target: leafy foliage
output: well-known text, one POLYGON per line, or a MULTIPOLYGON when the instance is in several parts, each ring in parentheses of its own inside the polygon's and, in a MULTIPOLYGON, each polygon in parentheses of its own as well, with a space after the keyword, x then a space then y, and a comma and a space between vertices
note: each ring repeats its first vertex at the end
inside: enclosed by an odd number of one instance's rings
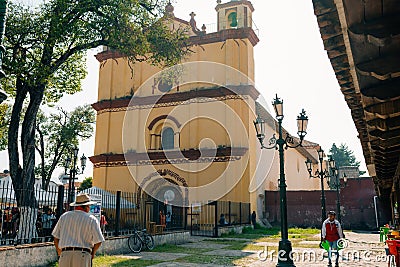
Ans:
MULTIPOLYGON (((38 205, 33 190, 35 179, 35 149, 39 148, 41 152, 42 177, 50 178, 52 170, 58 164, 63 146, 49 144, 60 149, 58 155, 54 154, 52 163, 46 161, 44 156, 47 150, 44 145, 44 133, 42 140, 35 140, 37 125, 46 125, 46 119, 41 117, 39 110, 44 103, 51 104, 57 101, 65 94, 72 94, 81 90, 81 82, 86 74, 84 62, 87 50, 101 46, 116 50, 132 64, 145 60, 153 64, 168 65, 176 63, 189 51, 186 47, 187 36, 184 28, 170 31, 166 23, 162 23, 160 9, 165 6, 168 0, 49 0, 36 7, 26 7, 21 3, 10 2, 8 6, 8 14, 4 39, 5 53, 3 60, 3 68, 7 77, 1 81, 4 89, 14 99, 9 123, 7 143, 11 176, 18 206, 36 209, 38 205)), ((16 240, 29 240, 36 237, 36 232, 33 227, 23 228, 17 233, 16 240)), ((48 130, 55 130, 48 125, 48 130)), ((22 212, 21 218, 27 215, 22 212)))
POLYGON ((38 114, 36 128, 36 149, 39 153, 41 158, 41 164, 36 169, 36 173, 42 177, 43 187, 46 188, 56 167, 59 166, 63 167, 63 157, 71 153, 72 148, 79 145, 79 140, 84 140, 90 138, 94 132, 93 125, 95 121, 95 111, 88 105, 78 107, 70 113, 60 108, 58 109, 58 113, 51 114, 47 116, 42 113, 38 114))
MULTIPOLYGON (((63 132, 59 132, 59 124, 51 125, 50 121, 56 122, 56 118, 42 118, 39 112, 42 103, 53 104, 65 94, 72 94, 81 90, 81 81, 86 76, 85 63, 85 56, 88 49, 104 46, 127 58, 130 64, 146 60, 152 64, 169 65, 177 63, 188 53, 186 29, 169 30, 167 23, 168 17, 162 17, 161 9, 167 4, 168 0, 84 0, 80 1, 70 0, 50 0, 34 7, 28 7, 11 1, 8 6, 8 14, 4 42, 6 52, 3 61, 3 68, 7 76, 2 82, 3 88, 14 100, 8 130, 8 150, 11 175, 19 206, 35 207, 36 203, 34 195, 30 193, 34 183, 35 155, 35 147, 41 149, 42 176, 48 177, 54 167, 54 162, 59 162, 56 155, 48 151, 62 150, 57 138, 50 133, 57 133, 71 136, 70 128, 66 128, 63 132), (35 140, 36 130, 43 130, 42 135, 49 138, 49 148, 44 148, 41 139, 35 140), (51 163, 44 160, 46 154, 55 158, 51 163)), ((72 139, 71 144, 77 141, 72 139)))
POLYGON ((36 8, 31 8, 18 4, 10 3, 6 29, 4 68, 8 76, 4 81, 4 88, 10 95, 15 95, 15 84, 18 77, 23 78, 24 84, 34 85, 40 83, 45 83, 45 102, 57 102, 65 93, 72 94, 81 90, 81 81, 86 75, 85 62, 86 50, 103 45, 128 57, 130 63, 146 60, 152 64, 167 65, 175 65, 188 51, 186 47, 186 29, 181 29, 171 32, 164 21, 168 18, 160 19, 160 10, 168 1, 130 0, 94 1, 52 0, 45 3, 36 8))
MULTIPOLYGON (((359 167, 360 165, 360 161, 357 161, 353 151, 349 149, 347 145, 342 143, 338 148, 334 142, 333 144, 329 151, 332 157, 335 161, 336 167, 339 168, 343 166, 350 166, 359 167)), ((364 174, 366 172, 364 171, 359 171, 360 175, 364 174)))
POLYGON ((82 190, 88 189, 92 187, 92 183, 93 179, 92 177, 86 177, 82 182, 79 188, 77 189, 80 191, 84 191, 82 190))
POLYGON ((56 102, 62 97, 64 93, 71 94, 81 90, 81 80, 85 78, 86 74, 86 51, 78 51, 67 58, 60 59, 65 49, 66 42, 55 45, 56 40, 49 40, 50 36, 45 36, 48 34, 50 23, 49 11, 41 13, 40 11, 46 9, 30 9, 21 5, 9 4, 9 14, 7 20, 5 41, 6 55, 4 59, 4 69, 7 74, 7 78, 3 80, 3 87, 11 96, 15 96, 18 90, 14 90, 18 77, 25 86, 36 86, 41 83, 46 85, 46 89, 44 101, 49 103, 56 102), (50 54, 44 59, 44 51, 50 54), (46 38, 50 46, 46 47, 46 38), (45 60, 48 64, 44 65, 45 60), (38 79, 31 79, 35 77, 38 79))

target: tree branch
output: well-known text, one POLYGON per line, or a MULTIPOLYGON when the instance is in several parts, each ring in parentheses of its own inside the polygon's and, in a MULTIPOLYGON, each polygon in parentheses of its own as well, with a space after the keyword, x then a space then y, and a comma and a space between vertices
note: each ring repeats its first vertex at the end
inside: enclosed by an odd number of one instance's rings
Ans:
POLYGON ((158 4, 158 0, 156 3, 157 4, 152 5, 148 5, 148 4, 143 2, 139 2, 140 7, 141 6, 151 14, 151 15, 156 16, 153 12, 153 11, 158 4))
POLYGON ((54 73, 68 58, 78 52, 83 51, 103 45, 108 46, 109 42, 105 40, 97 40, 95 41, 75 46, 67 51, 62 55, 53 63, 51 65, 50 69, 50 73, 54 73))
POLYGON ((46 177, 45 162, 45 157, 44 152, 45 154, 44 136, 42 131, 40 128, 40 124, 37 124, 36 127, 36 131, 38 132, 39 138, 40 150, 37 146, 35 141, 35 144, 36 150, 39 152, 41 160, 41 169, 42 183, 42 188, 45 189, 46 189, 43 185, 45 184, 44 182, 46 177))

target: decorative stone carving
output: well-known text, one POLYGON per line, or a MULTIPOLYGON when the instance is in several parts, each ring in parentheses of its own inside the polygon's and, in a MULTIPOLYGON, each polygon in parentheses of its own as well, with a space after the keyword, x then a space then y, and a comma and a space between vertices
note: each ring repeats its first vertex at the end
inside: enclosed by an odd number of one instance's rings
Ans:
MULTIPOLYGON (((190 22, 189 22, 193 32, 197 35, 202 35, 206 32, 205 31, 201 31, 201 30, 197 28, 195 19, 193 18, 197 15, 193 12, 191 12, 190 15, 191 17, 190 22)), ((205 29, 205 25, 204 24, 202 28, 204 27, 205 29)))

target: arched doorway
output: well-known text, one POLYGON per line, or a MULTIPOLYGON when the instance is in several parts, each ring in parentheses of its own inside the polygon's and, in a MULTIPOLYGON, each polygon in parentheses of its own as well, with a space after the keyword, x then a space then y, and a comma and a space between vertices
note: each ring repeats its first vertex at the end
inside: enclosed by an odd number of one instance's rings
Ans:
POLYGON ((165 224, 161 218, 161 214, 165 216, 166 230, 180 229, 184 229, 184 212, 185 210, 182 206, 183 201, 183 197, 182 193, 180 189, 175 182, 168 178, 162 178, 163 180, 156 179, 148 184, 147 188, 151 191, 145 191, 150 195, 153 202, 151 211, 149 210, 152 220, 156 222, 157 225, 165 224))
POLYGON ((159 170, 155 173, 151 174, 144 179, 139 187, 138 194, 143 199, 147 199, 145 207, 145 224, 147 228, 150 223, 156 223, 156 225, 162 225, 163 221, 161 217, 161 213, 165 216, 166 230, 172 230, 183 229, 186 225, 188 194, 187 184, 184 178, 181 177, 176 173, 167 169, 159 170))

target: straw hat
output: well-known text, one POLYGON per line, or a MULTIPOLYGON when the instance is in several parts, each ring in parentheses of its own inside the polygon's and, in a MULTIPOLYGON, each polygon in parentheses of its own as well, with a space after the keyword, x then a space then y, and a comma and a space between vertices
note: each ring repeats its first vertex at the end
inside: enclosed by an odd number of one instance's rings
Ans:
POLYGON ((88 194, 87 193, 83 193, 78 195, 77 194, 76 201, 70 204, 70 206, 83 206, 90 205, 98 203, 96 202, 91 200, 88 194))

